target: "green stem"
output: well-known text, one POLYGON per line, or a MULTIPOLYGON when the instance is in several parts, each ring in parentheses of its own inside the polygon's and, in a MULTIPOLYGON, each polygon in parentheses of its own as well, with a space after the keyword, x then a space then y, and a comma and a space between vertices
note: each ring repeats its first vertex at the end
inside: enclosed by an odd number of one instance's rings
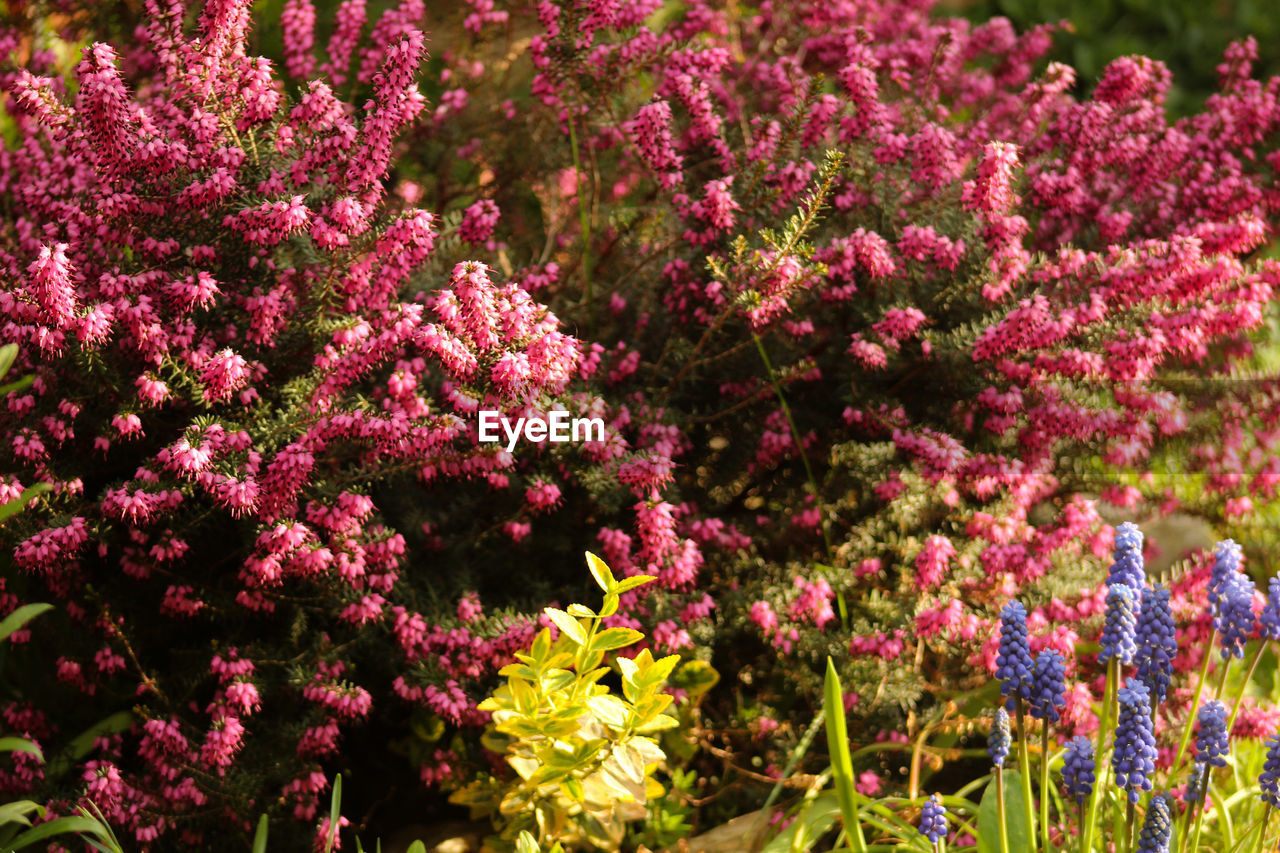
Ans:
POLYGON ((1022 789, 1024 813, 1029 842, 1034 846, 1035 832, 1035 817, 1031 786, 1031 772, 1026 734, 1024 701, 1020 695, 1015 695, 1015 714, 1017 731, 1019 758, 1019 775, 1022 789))
POLYGON ((1130 852, 1133 848, 1133 830, 1135 822, 1135 805, 1132 800, 1129 800, 1126 809, 1124 839, 1124 849, 1130 852))
POLYGON ((1049 832, 1049 767, 1050 763, 1049 740, 1049 723, 1045 719, 1042 723, 1040 775, 1039 793, 1040 799, 1041 849, 1047 853, 1052 851, 1049 832))
POLYGON ((1263 853, 1265 848, 1267 831, 1274 806, 1268 802, 1262 821, 1262 825, 1258 843, 1255 848, 1255 853, 1263 853))
POLYGON ((1251 661, 1246 675, 1232 708, 1227 724, 1227 732, 1231 733, 1234 722, 1239 711, 1248 685, 1251 680, 1262 657, 1269 644, 1269 640, 1264 639, 1259 645, 1251 661))
POLYGON ((1107 677, 1100 712, 1100 717, 1094 756, 1095 760, 1095 782, 1088 799, 1087 817, 1084 822, 1081 853, 1091 853, 1093 838, 1103 791, 1105 787, 1105 778, 1108 766, 1105 757, 1106 734, 1110 729, 1110 710, 1113 694, 1117 689, 1118 661, 1114 657, 1107 664, 1107 677))
POLYGON ((997 812, 999 827, 999 837, 1000 853, 1010 853, 1009 846, 1007 828, 1006 799, 1003 770, 1003 766, 998 766, 996 770, 997 812))
MULTIPOLYGON (((1180 771, 1183 758, 1189 745, 1192 730, 1198 713, 1200 697, 1208 677, 1208 670, 1217 634, 1216 629, 1211 632, 1203 658, 1197 682, 1197 687, 1192 697, 1192 704, 1183 731, 1175 758, 1169 772, 1169 780, 1172 781, 1180 771)), ((1179 845, 1181 849, 1181 839, 1179 845)))

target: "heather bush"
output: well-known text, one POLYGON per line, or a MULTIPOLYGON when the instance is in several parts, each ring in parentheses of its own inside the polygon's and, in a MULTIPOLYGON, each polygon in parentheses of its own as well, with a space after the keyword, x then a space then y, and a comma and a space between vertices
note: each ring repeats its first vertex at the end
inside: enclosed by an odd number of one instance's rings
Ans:
MULTIPOLYGON (((1042 62, 1050 31, 930 17, 930 2, 768 4, 736 11, 707 3, 472 3, 431 10, 434 53, 424 64, 426 4, 284 3, 279 64, 251 55, 249 3, 219 0, 195 7, 150 0, 132 42, 43 51, 20 28, 6 33, 9 144, 0 165, 6 220, 0 339, 19 343, 33 386, 7 395, 0 419, 3 500, 40 481, 53 491, 0 534, 16 569, 6 574, 5 607, 46 597, 59 607, 34 628, 4 725, 65 747, 65 760, 3 777, 4 789, 48 798, 90 796, 127 838, 165 848, 248 840, 249 816, 267 808, 312 826, 280 843, 299 848, 330 832, 319 803, 335 769, 352 779, 342 821, 380 831, 379 785, 416 809, 427 786, 451 790, 504 767, 480 741, 497 672, 540 632, 538 608, 582 588, 574 554, 592 543, 622 578, 651 574, 657 583, 622 594, 605 627, 643 630, 654 653, 684 658, 672 674, 682 735, 662 744, 672 769, 685 762, 710 791, 769 778, 821 695, 821 662, 836 660, 863 767, 875 777, 901 729, 912 739, 996 668, 998 615, 1013 591, 1027 604, 1029 651, 1058 650, 1069 673, 1078 639, 1102 621, 1106 595, 1093 572, 1116 542, 1098 498, 1141 518, 1182 508, 1236 524, 1274 493, 1274 386, 1232 372, 1264 369, 1249 338, 1267 319, 1278 267, 1259 254, 1274 214, 1278 83, 1252 80, 1253 42, 1235 43, 1222 65, 1222 88, 1201 113, 1171 122, 1163 110, 1170 74, 1151 59, 1117 59, 1092 93, 1072 96, 1073 70, 1042 62), (560 411, 603 421, 604 436, 574 444, 480 442, 479 411, 525 418, 560 411), (1196 477, 1179 491, 1144 473, 1171 448, 1196 477)), ((1173 580, 1183 630, 1207 633, 1208 616, 1181 603, 1204 593, 1203 562, 1173 580)), ((1069 694, 1066 719, 1087 729, 1088 701, 1069 694)), ((1241 712, 1261 728, 1270 718, 1265 702, 1241 712)), ((1168 714, 1187 719, 1190 697, 1174 694, 1168 714)), ((737 811, 759 791, 709 806, 737 811)))

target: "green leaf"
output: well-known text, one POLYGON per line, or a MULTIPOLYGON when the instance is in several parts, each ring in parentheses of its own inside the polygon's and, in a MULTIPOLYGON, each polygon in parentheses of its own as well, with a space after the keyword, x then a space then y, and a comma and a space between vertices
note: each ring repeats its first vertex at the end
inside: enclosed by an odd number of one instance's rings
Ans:
POLYGON ((719 673, 708 662, 697 660, 689 660, 682 664, 669 680, 671 687, 684 689, 690 697, 695 699, 705 694, 720 681, 719 673))
POLYGON ((646 575, 639 575, 626 578, 617 584, 611 591, 619 595, 658 579, 654 576, 646 575))
POLYGON ((405 853, 427 853, 424 843, 420 840, 415 840, 409 847, 405 853))
POLYGON ((18 823, 29 827, 31 823, 27 815, 34 813, 39 817, 43 817, 45 813, 44 807, 39 804, 29 800, 19 800, 0 805, 0 826, 12 823, 18 823))
POLYGON ((90 752, 99 737, 122 732, 131 727, 134 720, 133 711, 123 710, 104 718, 76 736, 68 745, 66 749, 52 760, 46 772, 46 776, 51 779, 59 778, 70 769, 72 762, 80 760, 90 752))
POLYGON ((645 637, 643 633, 633 629, 622 627, 615 627, 604 630, 592 639, 592 648, 603 651, 622 648, 632 645, 645 637))
POLYGON ((255 834, 252 847, 252 853, 266 853, 268 834, 268 816, 264 814, 260 816, 255 834))
POLYGON ((34 755, 43 763, 44 759, 43 755, 38 745, 31 741, 24 738, 14 737, 2 737, 0 740, 0 752, 25 752, 34 755))
POLYGON ((72 833, 87 833, 106 838, 105 829, 99 821, 79 816, 69 816, 56 819, 39 825, 23 833, 13 840, 7 850, 15 851, 57 835, 72 833))
POLYGON ((15 360, 18 353, 18 347, 16 343, 10 343, 0 347, 0 377, 4 377, 11 368, 15 360))
POLYGON ((593 578, 605 593, 613 592, 616 582, 610 569, 605 562, 591 552, 586 552, 586 558, 589 570, 593 578))
POLYGON ((340 818, 340 811, 342 780, 342 775, 339 773, 335 776, 331 800, 330 821, 324 852, 328 853, 332 850, 337 831, 340 818))
MULTIPOLYGON (((1004 788, 1007 831, 1010 851, 1033 850, 1036 842, 1026 824, 1020 776, 1017 771, 1004 770, 1004 788)), ((987 786, 979 807, 977 827, 978 832, 977 843, 978 853, 1000 853, 997 784, 994 777, 987 786)))
POLYGON ((594 618, 598 614, 581 604, 574 603, 569 605, 567 610, 570 615, 579 618, 594 618))
POLYGON ((786 830, 768 842, 764 847, 762 853, 790 853, 797 839, 797 833, 808 839, 816 839, 824 835, 831 829, 840 813, 837 794, 832 791, 824 791, 813 799, 806 802, 795 819, 786 830))
POLYGON ((841 813, 847 834, 855 843, 856 849, 865 850, 855 794, 855 783, 848 743, 845 713, 841 685, 832 659, 828 656, 824 687, 824 711, 826 730, 832 766, 832 772, 841 813))
MULTIPOLYGON (((0 506, 0 523, 22 511, 35 497, 51 490, 51 486, 47 483, 38 483, 27 488, 16 498, 0 506)), ((4 396, 4 389, 0 389, 0 397, 4 396)))
POLYGON ((580 646, 586 644, 586 635, 580 623, 566 612, 555 608, 547 607, 544 611, 560 631, 580 646))
POLYGON ((614 593, 607 593, 604 597, 603 605, 598 615, 601 618, 606 618, 616 613, 620 604, 620 600, 618 595, 614 593))
POLYGON ((33 618, 43 613, 53 609, 53 605, 46 603, 31 603, 18 608, 0 621, 0 641, 8 638, 11 634, 25 626, 33 618))
MULTIPOLYGON (((539 845, 533 835, 527 831, 522 830, 516 840, 516 849, 517 853, 541 853, 539 845)), ((411 848, 409 853, 416 853, 411 848)))

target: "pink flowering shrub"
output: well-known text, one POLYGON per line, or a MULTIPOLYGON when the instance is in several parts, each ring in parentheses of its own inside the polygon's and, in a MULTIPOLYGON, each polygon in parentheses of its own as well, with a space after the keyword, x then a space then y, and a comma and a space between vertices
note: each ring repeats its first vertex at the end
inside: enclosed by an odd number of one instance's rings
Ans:
MULTIPOLYGON (((5 108, 16 135, 0 160, 7 228, 0 239, 0 342, 19 342, 34 386, 0 400, 0 502, 41 481, 54 492, 0 534, 14 565, 1 601, 56 600, 27 651, 32 687, 0 709, 7 729, 62 743, 113 711, 136 709, 133 720, 73 760, 82 785, 117 827, 140 841, 204 845, 246 831, 253 812, 276 807, 315 828, 332 770, 351 769, 351 817, 392 778, 406 791, 457 786, 496 761, 478 742, 496 672, 539 631, 535 613, 579 582, 575 554, 596 547, 620 576, 655 575, 654 589, 625 594, 611 625, 644 629, 657 653, 681 653, 734 675, 687 713, 720 745, 759 751, 748 733, 819 695, 818 663, 831 653, 844 669, 855 738, 870 740, 925 695, 984 681, 998 609, 1014 590, 1032 607, 1033 645, 1069 645, 1102 609, 1095 571, 1113 544, 1094 497, 1165 512, 1187 497, 1114 471, 1144 472, 1167 446, 1188 447, 1203 485, 1190 509, 1214 516, 1274 496, 1275 403, 1269 386, 1209 382, 1249 356, 1280 268, 1257 255, 1275 217, 1279 83, 1250 80, 1251 41, 1233 47, 1222 67, 1222 90, 1200 114, 1170 124, 1161 108, 1169 74, 1151 59, 1118 59, 1093 93, 1071 94, 1072 69, 1038 64, 1051 34, 930 17, 930 2, 763 4, 740 16, 698 0, 667 16, 655 2, 473 3, 431 11, 435 55, 423 70, 425 3, 405 0, 374 17, 360 0, 285 3, 279 62, 251 56, 248 0, 212 0, 195 8, 151 0, 130 48, 91 42, 70 69, 3 32, 5 108), (527 418, 559 410, 604 421, 604 436, 574 444, 481 443, 480 410, 527 418)), ((39 769, 2 777, 7 790, 55 791, 39 769)))

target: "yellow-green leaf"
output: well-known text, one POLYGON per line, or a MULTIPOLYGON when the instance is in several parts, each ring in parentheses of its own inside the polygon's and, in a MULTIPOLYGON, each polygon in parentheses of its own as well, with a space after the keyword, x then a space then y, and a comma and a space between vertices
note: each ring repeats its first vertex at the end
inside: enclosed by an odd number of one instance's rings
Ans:
POLYGON ((616 583, 610 569, 606 563, 591 552, 586 552, 586 558, 589 570, 593 578, 605 593, 612 592, 616 583))
POLYGON ((610 591, 620 594, 624 593, 657 579, 655 576, 645 575, 638 575, 623 579, 610 591))
POLYGON ((586 635, 580 623, 573 617, 566 612, 555 608, 547 607, 544 611, 560 631, 570 639, 579 645, 584 645, 586 641, 586 635))
POLYGON ((592 648, 604 651, 622 648, 629 646, 644 638, 644 633, 633 629, 622 627, 615 627, 604 630, 592 639, 592 648))

